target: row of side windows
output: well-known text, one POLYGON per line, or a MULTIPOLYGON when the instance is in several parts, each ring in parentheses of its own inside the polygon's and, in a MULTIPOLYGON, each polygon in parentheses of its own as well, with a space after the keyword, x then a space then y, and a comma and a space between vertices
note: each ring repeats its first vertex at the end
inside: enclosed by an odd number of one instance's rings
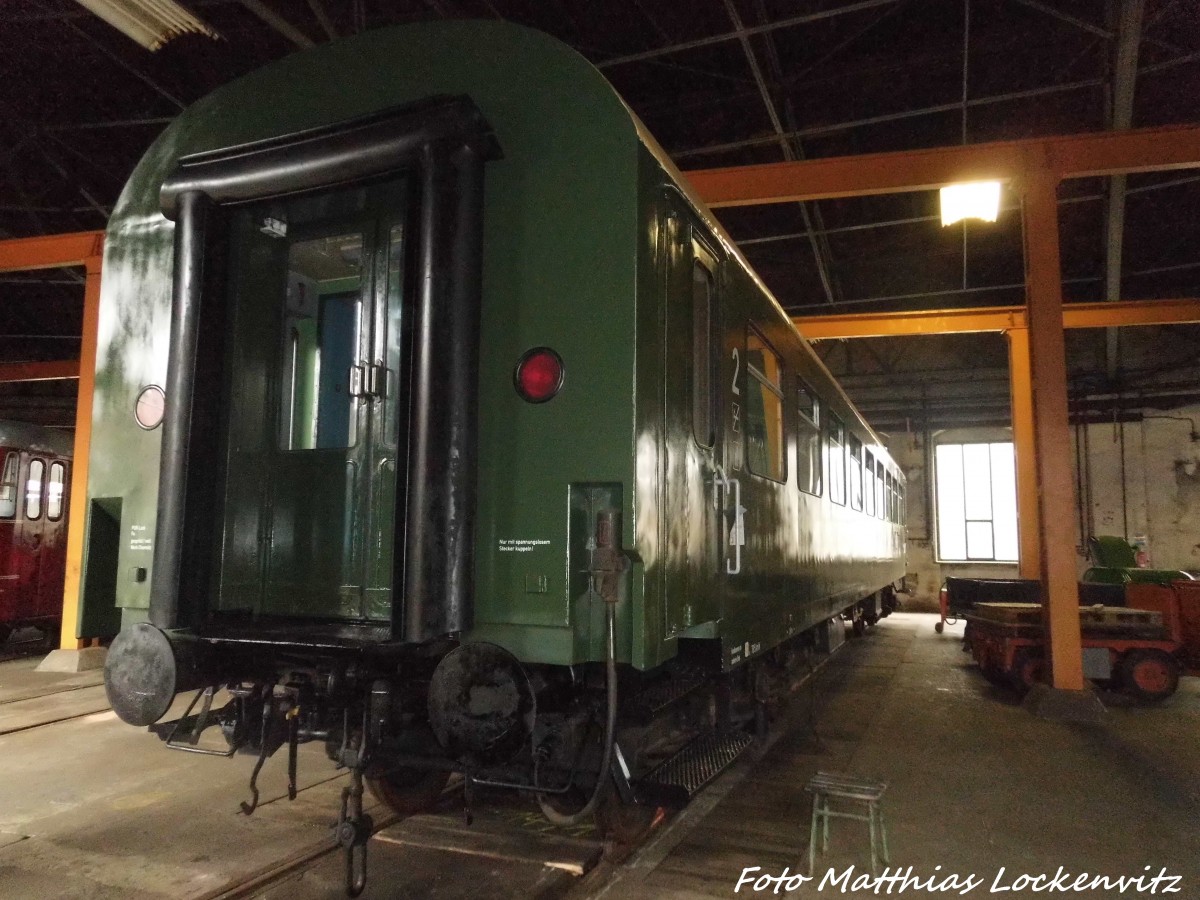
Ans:
MULTIPOLYGON (((834 413, 823 410, 819 396, 801 380, 796 395, 797 480, 800 491, 822 496, 826 467, 830 500, 871 516, 899 523, 904 522, 904 487, 846 427, 834 413)), ((781 358, 756 328, 748 329, 744 356, 746 393, 742 413, 747 465, 752 473, 781 483, 787 480, 785 396, 787 382, 781 358)), ((714 446, 716 436, 717 352, 713 322, 713 305, 715 261, 697 249, 692 276, 692 422, 696 442, 705 449, 714 446)))
POLYGON ((828 463, 829 495, 832 502, 850 507, 867 515, 898 523, 904 523, 904 486, 855 435, 849 434, 837 415, 822 409, 819 398, 802 381, 798 391, 799 398, 797 446, 799 474, 798 485, 801 490, 818 496, 822 494, 821 472, 823 454, 828 463))
MULTIPOLYGON (((23 510, 24 518, 31 521, 40 519, 44 512, 48 521, 57 521, 62 518, 64 507, 65 478, 66 472, 64 462, 50 462, 48 480, 46 463, 40 459, 32 459, 29 463, 25 481, 23 510)), ((20 453, 11 452, 6 455, 3 469, 0 473, 0 519, 13 519, 17 517, 18 504, 22 491, 19 483, 20 453)))

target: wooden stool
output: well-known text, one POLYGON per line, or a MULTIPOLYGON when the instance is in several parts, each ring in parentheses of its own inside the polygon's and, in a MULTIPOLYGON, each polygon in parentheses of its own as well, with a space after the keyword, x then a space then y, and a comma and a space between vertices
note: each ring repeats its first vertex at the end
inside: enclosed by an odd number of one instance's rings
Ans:
POLYGON ((805 790, 813 795, 813 801, 809 853, 809 875, 814 873, 818 825, 823 825, 822 854, 828 850, 830 818, 840 817, 868 822, 871 845, 871 874, 876 875, 878 859, 881 855, 885 864, 890 864, 884 821, 880 803, 887 786, 886 782, 856 777, 843 773, 819 771, 807 784, 805 790), (831 799, 866 805, 866 814, 859 812, 834 811, 830 807, 831 799))

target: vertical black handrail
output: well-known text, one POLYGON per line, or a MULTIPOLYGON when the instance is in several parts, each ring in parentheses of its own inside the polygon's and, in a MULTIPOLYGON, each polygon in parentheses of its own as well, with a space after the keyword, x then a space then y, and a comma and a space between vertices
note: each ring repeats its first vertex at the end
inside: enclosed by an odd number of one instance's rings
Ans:
POLYGON ((187 191, 179 196, 174 238, 175 259, 171 327, 166 383, 155 543, 155 563, 152 574, 149 619, 158 628, 169 629, 180 626, 179 589, 183 550, 189 443, 193 406, 199 325, 205 262, 204 244, 210 205, 209 197, 199 191, 187 191))
POLYGON ((482 269, 482 216, 484 153, 470 141, 455 147, 435 144, 425 147, 421 163, 420 253, 414 345, 413 384, 404 587, 404 639, 418 641, 470 628, 473 619, 475 510, 477 495, 478 382, 482 269))

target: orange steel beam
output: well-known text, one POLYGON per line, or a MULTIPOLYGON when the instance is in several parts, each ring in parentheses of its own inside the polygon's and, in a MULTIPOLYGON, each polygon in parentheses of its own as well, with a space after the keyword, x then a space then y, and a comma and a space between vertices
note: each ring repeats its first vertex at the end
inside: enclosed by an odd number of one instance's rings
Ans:
POLYGON ((61 649, 79 649, 86 645, 79 634, 79 616, 81 601, 81 581, 87 513, 87 489, 98 336, 100 289, 102 259, 98 254, 87 259, 80 358, 78 362, 78 385, 75 436, 68 516, 66 565, 60 643, 61 649))
POLYGON ((0 272, 18 271, 81 265, 85 267, 86 273, 80 359, 63 363, 39 363, 0 367, 0 374, 6 371, 42 372, 39 378, 78 378, 76 422, 67 529, 67 554, 60 639, 62 649, 79 649, 86 645, 78 636, 81 577, 87 507, 86 496, 98 334, 100 287, 104 231, 89 231, 0 241, 0 272))
POLYGON ((89 259, 97 258, 101 255, 104 237, 104 231, 89 231, 14 239, 0 240, 0 272, 6 272, 80 265, 86 265, 89 259))
POLYGON ((1018 179, 1036 169, 1058 179, 1200 166, 1200 126, 1187 126, 1086 134, 886 153, 688 171, 686 175, 701 198, 711 207, 745 205, 936 189, 947 184, 966 181, 1018 179))
POLYGON ((1041 579, 1040 541, 1041 521, 1039 508, 1035 438, 1033 385, 1029 349, 1029 336, 1027 328, 1014 328, 1006 332, 1009 353, 1011 398, 1016 479, 1019 547, 1019 574, 1023 579, 1041 579))
POLYGON ((1084 688, 1075 547, 1075 521, 1068 513, 1076 504, 1068 410, 1067 377, 1057 213, 1057 176, 1044 172, 1030 172, 1025 178, 1024 191, 1029 354, 1040 524, 1040 562, 1051 678, 1054 689, 1082 692, 1084 688))
POLYGON ((35 362, 0 364, 0 383, 74 379, 79 377, 79 360, 66 360, 61 361, 35 362))
MULTIPOLYGON (((797 328, 808 340, 825 339, 1006 331, 1028 327, 1025 306, 924 310, 890 313, 807 316, 792 318, 797 328)), ((1200 299, 1181 299, 1063 304, 1063 328, 1096 328, 1191 323, 1200 322, 1200 299)))

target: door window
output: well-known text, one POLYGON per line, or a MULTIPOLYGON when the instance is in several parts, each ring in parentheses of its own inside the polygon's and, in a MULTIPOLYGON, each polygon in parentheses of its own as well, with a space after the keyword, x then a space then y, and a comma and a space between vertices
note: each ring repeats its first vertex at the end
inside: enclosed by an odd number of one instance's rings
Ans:
POLYGON ((281 436, 281 449, 302 450, 352 447, 356 439, 355 393, 361 388, 357 383, 364 371, 356 366, 358 359, 362 272, 363 236, 359 233, 348 233, 296 241, 289 246, 286 297, 286 325, 287 345, 283 354, 285 402, 281 436))
POLYGON ((702 447, 708 448, 713 446, 715 438, 714 414, 715 394, 713 390, 715 359, 712 348, 712 307, 713 277, 709 268, 697 259, 693 267, 692 300, 692 386, 693 426, 696 441, 702 447))
POLYGON ((746 359, 750 377, 746 408, 746 434, 748 466, 751 472, 778 481, 786 480, 786 461, 783 423, 782 366, 778 355, 757 332, 751 330, 748 335, 746 359))

